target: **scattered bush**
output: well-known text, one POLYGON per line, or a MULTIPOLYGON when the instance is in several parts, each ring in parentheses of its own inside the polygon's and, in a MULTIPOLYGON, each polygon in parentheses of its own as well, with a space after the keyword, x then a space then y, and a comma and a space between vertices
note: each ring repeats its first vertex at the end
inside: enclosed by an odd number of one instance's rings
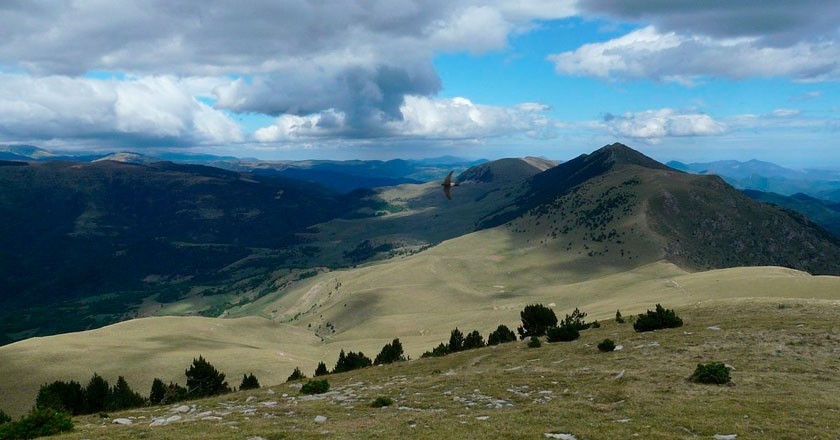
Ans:
POLYGON ((606 338, 608 339, 605 339, 597 345, 597 348, 602 352, 610 352, 615 350, 616 346, 614 342, 610 339, 606 338))
POLYGON ((194 359, 192 365, 185 372, 187 379, 188 396, 197 398, 227 393, 231 391, 225 379, 225 374, 221 373, 200 355, 198 359, 194 359))
POLYGON ((601 327, 601 325, 599 321, 596 320, 591 323, 591 328, 593 328, 597 329, 601 327))
POLYGON ((554 312, 549 308, 541 304, 527 305, 520 313, 522 325, 516 329, 522 341, 528 337, 535 337, 544 336, 548 327, 556 326, 558 321, 554 312))
POLYGON ((294 371, 291 373, 286 382, 296 381, 297 380, 306 379, 306 375, 302 373, 299 367, 295 367, 294 371))
POLYGON ((616 312, 615 319, 616 323, 623 324, 621 323, 625 323, 625 321, 619 309, 616 312))
POLYGON ((394 403, 392 399, 388 397, 383 396, 379 396, 381 397, 378 397, 371 403, 371 407, 376 408, 380 408, 390 406, 394 403))
POLYGON ((315 369, 314 375, 315 377, 322 376, 329 374, 329 373, 325 364, 322 360, 315 369))
POLYGON ((330 385, 327 379, 320 380, 311 380, 302 386, 300 392, 303 394, 320 394, 325 393, 330 389, 330 385))
POLYGON ((698 364, 694 372, 690 378, 691 381, 704 384, 728 384, 731 380, 729 372, 730 370, 725 364, 716 362, 705 364, 698 364))
POLYGON ((475 330, 470 333, 464 338, 463 347, 464 350, 467 350, 481 348, 485 346, 484 339, 478 331, 479 330, 475 330))
POLYGON ((35 408, 25 417, 18 421, 0 424, 0 440, 11 439, 29 439, 40 437, 53 435, 72 430, 73 426, 71 416, 65 413, 49 408, 35 408))
POLYGON ((239 387, 239 390, 243 390, 256 389, 260 388, 259 382, 255 375, 252 373, 248 375, 243 375, 242 381, 239 387))
POLYGON ((404 355, 403 346, 397 337, 391 343, 384 346, 381 351, 376 357, 373 364, 388 364, 400 361, 405 361, 406 359, 404 355))
POLYGON ((86 406, 84 390, 79 382, 72 381, 68 382, 56 381, 55 382, 41 386, 36 397, 35 407, 39 409, 51 409, 76 415, 85 413, 86 406))
POLYGON ((573 341, 579 338, 580 334, 577 328, 572 325, 565 325, 549 327, 546 333, 547 342, 566 342, 573 341))
POLYGON ((341 373, 371 366, 372 362, 370 358, 366 357, 362 352, 355 353, 351 351, 346 354, 342 348, 339 358, 332 372, 335 373, 341 373))
POLYGON ((10 422, 12 420, 10 416, 2 410, 0 410, 0 425, 10 422))
POLYGON ((644 314, 639 314, 633 325, 635 331, 642 332, 668 328, 676 328, 683 325, 682 319, 677 316, 674 310, 665 309, 659 304, 657 304, 654 312, 649 310, 644 314))
POLYGON ((539 338, 535 336, 532 336, 529 341, 528 343, 528 347, 531 348, 538 348, 542 346, 541 342, 539 338))
POLYGON ((499 325, 496 330, 491 333, 488 337, 487 341, 487 345, 497 345, 503 343, 512 342, 516 341, 516 334, 505 325, 499 325))

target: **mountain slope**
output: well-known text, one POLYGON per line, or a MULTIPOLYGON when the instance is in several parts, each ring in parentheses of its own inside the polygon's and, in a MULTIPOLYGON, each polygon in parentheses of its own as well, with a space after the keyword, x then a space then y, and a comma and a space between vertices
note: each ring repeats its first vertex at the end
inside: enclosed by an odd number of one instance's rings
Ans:
POLYGON ((508 222, 511 229, 530 233, 543 242, 558 240, 565 242, 568 250, 576 249, 591 256, 608 256, 614 261, 631 260, 639 253, 658 256, 694 270, 744 266, 775 265, 789 267, 817 274, 840 274, 840 241, 801 215, 752 200, 731 187, 718 177, 687 174, 670 168, 618 143, 567 162, 533 177, 525 184, 529 189, 512 204, 482 219, 479 226, 488 227, 508 222))
POLYGON ((339 196, 318 186, 286 179, 254 176, 198 165, 180 165, 164 162, 147 165, 104 161, 92 163, 49 162, 0 167, 0 267, 0 299, 3 336, 12 339, 87 328, 131 316, 145 299, 156 294, 161 302, 170 302, 203 285, 205 293, 239 289, 238 280, 255 280, 282 267, 313 267, 312 256, 294 246, 301 242, 297 235, 310 225, 336 217, 361 206, 356 198, 339 196), (76 319, 60 319, 67 312, 76 319))

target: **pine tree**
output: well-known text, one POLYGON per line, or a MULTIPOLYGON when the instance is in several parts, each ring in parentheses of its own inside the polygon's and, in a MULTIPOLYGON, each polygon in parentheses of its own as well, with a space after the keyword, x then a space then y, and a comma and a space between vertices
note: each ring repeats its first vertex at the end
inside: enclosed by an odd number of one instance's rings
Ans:
POLYGON ((512 342, 516 341, 516 334, 505 325, 499 325, 495 331, 488 336, 487 345, 497 345, 503 343, 512 342))
POLYGON ((485 346, 484 340, 478 330, 474 330, 465 337, 463 345, 463 349, 466 350, 480 348, 485 346))
POLYGON ((462 332, 456 327, 451 333, 448 346, 449 352, 453 353, 461 351, 464 349, 464 336, 462 332))
POLYGON ((391 343, 384 346, 381 351, 376 357, 373 364, 387 364, 400 361, 405 361, 405 358, 402 345, 398 338, 396 338, 391 343))
POLYGON ((116 410, 128 408, 134 408, 142 406, 146 403, 145 399, 139 394, 132 390, 123 376, 119 376, 106 401, 106 408, 109 410, 116 410))
POLYGON ((202 397, 226 393, 231 391, 225 379, 225 374, 221 373, 201 356, 194 360, 190 368, 186 372, 188 393, 190 397, 202 397))
POLYGON ((547 307, 541 304, 527 305, 524 310, 519 313, 523 324, 517 330, 522 340, 532 336, 545 336, 546 330, 550 327, 556 326, 558 321, 554 312, 547 307))
MULTIPOLYGON (((252 373, 248 375, 243 375, 243 379, 239 387, 240 392, 242 390, 256 389, 261 387, 258 380, 252 373)), ((300 371, 297 369, 296 367, 296 371, 300 371)))
POLYGON ((106 401, 108 400, 111 390, 107 381, 96 373, 95 373, 84 390, 85 404, 85 412, 91 414, 103 411, 106 407, 106 401))
POLYGON ((162 403, 166 395, 166 386, 162 380, 156 377, 153 381, 150 392, 149 399, 150 404, 157 405, 162 403))
POLYGON ((318 365, 314 373, 314 376, 323 376, 329 374, 329 372, 324 362, 322 360, 318 365))
POLYGON ((302 379, 305 379, 306 377, 301 371, 299 367, 295 367, 294 371, 291 373, 286 382, 289 382, 302 379))

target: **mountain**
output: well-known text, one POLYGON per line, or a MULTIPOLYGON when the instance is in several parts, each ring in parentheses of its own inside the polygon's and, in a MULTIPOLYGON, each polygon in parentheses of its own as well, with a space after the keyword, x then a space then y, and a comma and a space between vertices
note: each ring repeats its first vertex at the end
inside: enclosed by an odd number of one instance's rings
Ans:
MULTIPOLYGON (((279 177, 270 170, 234 171, 206 166, 160 162, 140 164, 104 160, 92 163, 46 162, 0 167, 0 216, 10 220, 0 225, 0 323, 6 342, 34 336, 96 327, 132 317, 166 314, 233 315, 323 272, 392 259, 406 260, 446 241, 488 229, 505 245, 489 259, 513 249, 543 249, 546 262, 529 259, 520 269, 529 274, 556 273, 565 282, 576 282, 667 260, 689 270, 769 265, 789 267, 815 274, 839 274, 840 249, 838 240, 803 216, 749 199, 716 176, 695 175, 674 170, 621 144, 613 144, 556 166, 540 158, 504 159, 475 165, 459 173, 449 201, 439 185, 448 170, 438 168, 435 181, 358 189, 342 195, 315 184, 279 177)), ((311 162, 307 166, 323 171, 353 169, 370 171, 369 178, 384 178, 419 169, 407 161, 311 162)), ((497 245, 482 241, 480 245, 493 250, 497 245)))
POLYGON ((705 163, 696 163, 686 164, 679 162, 668 162, 669 167, 696 174, 712 174, 720 176, 736 188, 776 193, 789 196, 798 193, 804 193, 813 197, 840 202, 840 170, 818 170, 814 169, 798 170, 789 169, 772 163, 755 160, 744 162, 730 160, 705 163))
POLYGON ((815 198, 805 194, 799 193, 789 196, 785 196, 778 194, 752 190, 743 190, 744 194, 753 199, 779 206, 779 207, 797 212, 811 220, 833 234, 836 237, 840 237, 840 203, 815 198))
POLYGON ((161 162, 163 160, 132 152, 119 152, 117 153, 112 153, 96 159, 92 162, 98 162, 108 160, 117 162, 137 164, 151 164, 157 162, 161 162))
POLYGON ((145 165, 108 160, 89 163, 61 162, 35 162, 21 166, 0 166, 0 256, 0 321, 6 340, 94 327, 135 315, 142 302, 153 296, 161 303, 171 302, 192 292, 202 295, 243 289, 243 281, 258 286, 261 279, 280 268, 313 267, 318 265, 298 235, 311 225, 344 215, 369 203, 353 196, 341 196, 316 185, 294 180, 240 173, 199 165, 184 165, 162 162, 145 165), (69 312, 75 319, 59 318, 69 312))
POLYGON ((567 241, 569 250, 585 241, 584 252, 593 255, 634 254, 644 249, 689 269, 704 270, 729 267, 770 265, 790 267, 816 274, 840 274, 840 241, 803 216, 752 200, 717 177, 688 174, 668 167, 621 144, 613 144, 565 163, 533 177, 526 183, 528 190, 511 204, 483 218, 479 225, 490 227, 513 221, 513 228, 538 231, 545 236, 541 239, 567 241))

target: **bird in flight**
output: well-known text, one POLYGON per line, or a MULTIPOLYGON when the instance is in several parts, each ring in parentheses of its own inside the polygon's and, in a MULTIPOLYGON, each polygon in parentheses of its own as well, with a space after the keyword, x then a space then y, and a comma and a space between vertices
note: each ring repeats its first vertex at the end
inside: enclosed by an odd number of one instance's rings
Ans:
POLYGON ((450 171, 442 184, 443 191, 448 200, 452 200, 451 191, 452 187, 460 185, 457 182, 455 183, 452 182, 453 171, 450 171))

